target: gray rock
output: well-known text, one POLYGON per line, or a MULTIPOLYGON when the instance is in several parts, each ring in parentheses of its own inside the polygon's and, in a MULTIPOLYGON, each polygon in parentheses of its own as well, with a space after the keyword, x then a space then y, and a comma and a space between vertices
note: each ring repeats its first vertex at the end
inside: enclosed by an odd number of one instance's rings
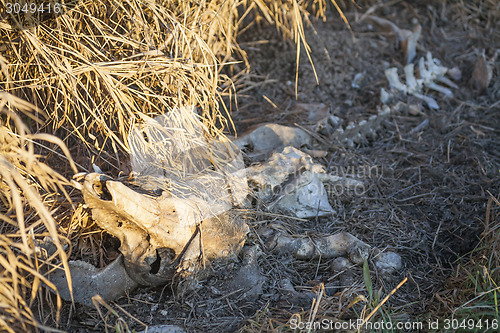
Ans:
POLYGON ((402 268, 402 261, 401 256, 393 252, 385 252, 379 254, 375 259, 375 266, 383 276, 389 276, 394 273, 398 271, 402 268))
POLYGON ((350 267, 353 265, 349 260, 343 257, 339 257, 335 259, 334 259, 331 265, 331 268, 332 272, 336 274, 348 269, 350 267))

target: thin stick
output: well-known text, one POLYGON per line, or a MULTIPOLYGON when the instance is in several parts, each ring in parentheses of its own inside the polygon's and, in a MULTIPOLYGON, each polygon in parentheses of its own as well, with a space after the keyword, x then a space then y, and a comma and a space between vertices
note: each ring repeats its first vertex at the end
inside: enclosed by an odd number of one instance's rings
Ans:
POLYGON ((403 284, 407 282, 408 278, 406 276, 388 295, 382 300, 382 302, 377 305, 371 312, 366 319, 363 320, 362 326, 376 313, 379 309, 391 296, 395 294, 395 293, 403 284))

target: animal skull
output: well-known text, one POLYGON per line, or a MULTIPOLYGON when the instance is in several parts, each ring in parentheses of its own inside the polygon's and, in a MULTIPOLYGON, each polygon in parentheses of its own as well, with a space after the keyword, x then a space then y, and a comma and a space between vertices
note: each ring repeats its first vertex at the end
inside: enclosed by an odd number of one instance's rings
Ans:
POLYGON ((195 219, 180 219, 178 215, 189 216, 187 212, 196 211, 196 198, 178 198, 171 196, 168 191, 163 191, 161 195, 155 196, 141 193, 128 187, 124 184, 100 173, 90 173, 88 174, 79 174, 76 178, 80 183, 85 203, 91 209, 93 218, 98 225, 121 241, 120 251, 124 256, 125 268, 130 277, 139 284, 154 286, 164 284, 173 278, 174 274, 188 275, 193 272, 201 260, 212 260, 237 254, 242 248, 249 228, 244 221, 227 212, 209 218, 199 222, 195 219))

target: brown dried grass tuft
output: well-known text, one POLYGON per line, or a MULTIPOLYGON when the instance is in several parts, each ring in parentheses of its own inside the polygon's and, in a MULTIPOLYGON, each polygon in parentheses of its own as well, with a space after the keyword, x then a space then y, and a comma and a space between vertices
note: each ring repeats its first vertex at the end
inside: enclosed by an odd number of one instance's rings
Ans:
POLYGON ((231 17, 216 15, 218 10, 214 3, 196 5, 190 2, 162 2, 116 1, 111 0, 100 2, 82 2, 69 12, 46 24, 26 29, 11 28, 6 34, 7 49, 3 53, 6 63, 4 89, 32 103, 49 114, 49 122, 52 132, 62 128, 88 145, 103 148, 106 142, 112 142, 112 148, 116 153, 118 146, 127 151, 126 137, 128 130, 140 112, 149 115, 161 114, 176 106, 195 104, 201 108, 206 119, 212 123, 221 118, 218 101, 222 92, 217 88, 224 79, 219 75, 220 67, 215 55, 230 56, 233 41, 224 35, 233 36, 230 32, 234 23, 231 17))
MULTIPOLYGON (((4 37, 0 37, 5 44, 0 62, 4 75, 0 82, 5 90, 32 103, 49 114, 49 123, 52 131, 63 129, 86 144, 103 149, 106 145, 116 153, 120 148, 128 152, 126 138, 131 125, 143 114, 154 116, 182 106, 193 105, 197 107, 214 135, 219 136, 222 130, 230 125, 229 109, 222 101, 222 96, 231 95, 231 79, 221 73, 223 67, 247 58, 235 40, 240 32, 263 20, 276 25, 285 37, 293 38, 297 44, 298 61, 302 44, 308 56, 310 51, 305 38, 303 21, 309 22, 306 1, 211 1, 205 2, 183 1, 159 1, 155 2, 106 0, 99 2, 81 2, 63 15, 34 27, 22 29, 4 23, 0 28, 4 37)), ((312 9, 320 15, 325 15, 326 0, 313 1, 312 9)))

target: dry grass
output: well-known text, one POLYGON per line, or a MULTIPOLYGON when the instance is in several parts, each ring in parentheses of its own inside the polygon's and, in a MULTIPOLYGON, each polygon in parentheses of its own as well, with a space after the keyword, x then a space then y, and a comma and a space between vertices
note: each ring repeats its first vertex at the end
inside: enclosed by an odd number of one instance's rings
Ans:
POLYGON ((447 282, 447 289, 437 295, 440 305, 436 311, 446 318, 454 318, 460 322, 471 320, 475 323, 492 322, 500 320, 500 256, 500 203, 495 196, 491 195, 488 202, 483 232, 479 243, 475 249, 467 256, 458 260, 455 270, 447 282))
MULTIPOLYGON (((231 80, 220 72, 223 67, 236 63, 236 58, 246 61, 245 55, 236 42, 237 34, 263 19, 276 25, 285 37, 293 37, 297 45, 297 60, 302 44, 309 55, 309 49, 305 40, 303 19, 308 22, 306 4, 295 1, 212 1, 205 2, 175 1, 144 2, 135 0, 121 1, 108 0, 100 2, 81 2, 64 15, 31 28, 20 29, 3 25, 0 29, 6 32, 1 40, 8 46, 3 49, 3 89, 31 102, 50 115, 50 131, 65 130, 64 137, 71 134, 89 146, 116 152, 120 149, 128 150, 126 138, 131 125, 139 119, 139 114, 154 116, 182 106, 195 105, 215 135, 228 126, 230 110, 221 101, 222 96, 231 94, 231 80)), ((324 16, 325 0, 313 2, 313 9, 324 16)))
POLYGON ((63 128, 66 133, 75 136, 89 146, 95 146, 99 149, 111 148, 116 152, 121 148, 127 150, 126 138, 129 128, 140 113, 151 115, 161 114, 174 107, 185 105, 197 105, 210 123, 215 123, 216 119, 224 119, 219 112, 220 84, 225 80, 219 76, 220 67, 215 55, 230 57, 233 41, 225 36, 232 36, 233 20, 229 17, 216 14, 219 9, 215 3, 208 3, 206 8, 189 2, 143 2, 126 1, 82 2, 65 15, 41 25, 27 29, 15 29, 8 31, 4 39, 8 46, 3 55, 9 65, 5 75, 5 89, 32 103, 49 114, 50 132, 63 128))
MULTIPOLYGON (((63 187, 69 183, 65 178, 40 161, 40 157, 35 152, 35 143, 47 146, 58 146, 66 156, 68 162, 76 170, 68 151, 60 139, 46 134, 31 134, 21 120, 21 116, 38 123, 37 109, 28 103, 5 92, 0 92, 0 217, 1 224, 0 245, 0 305, 0 326, 10 332, 28 331, 39 326, 29 308, 39 292, 40 287, 44 284, 55 291, 55 287, 46 279, 44 273, 55 268, 53 262, 55 258, 67 269, 67 255, 63 244, 67 243, 59 233, 57 224, 52 215, 59 199, 56 193, 61 193, 70 198, 63 187), (46 237, 55 247, 55 252, 43 255, 43 250, 36 245, 46 237)), ((57 302, 57 311, 62 306, 59 296, 57 302)))

